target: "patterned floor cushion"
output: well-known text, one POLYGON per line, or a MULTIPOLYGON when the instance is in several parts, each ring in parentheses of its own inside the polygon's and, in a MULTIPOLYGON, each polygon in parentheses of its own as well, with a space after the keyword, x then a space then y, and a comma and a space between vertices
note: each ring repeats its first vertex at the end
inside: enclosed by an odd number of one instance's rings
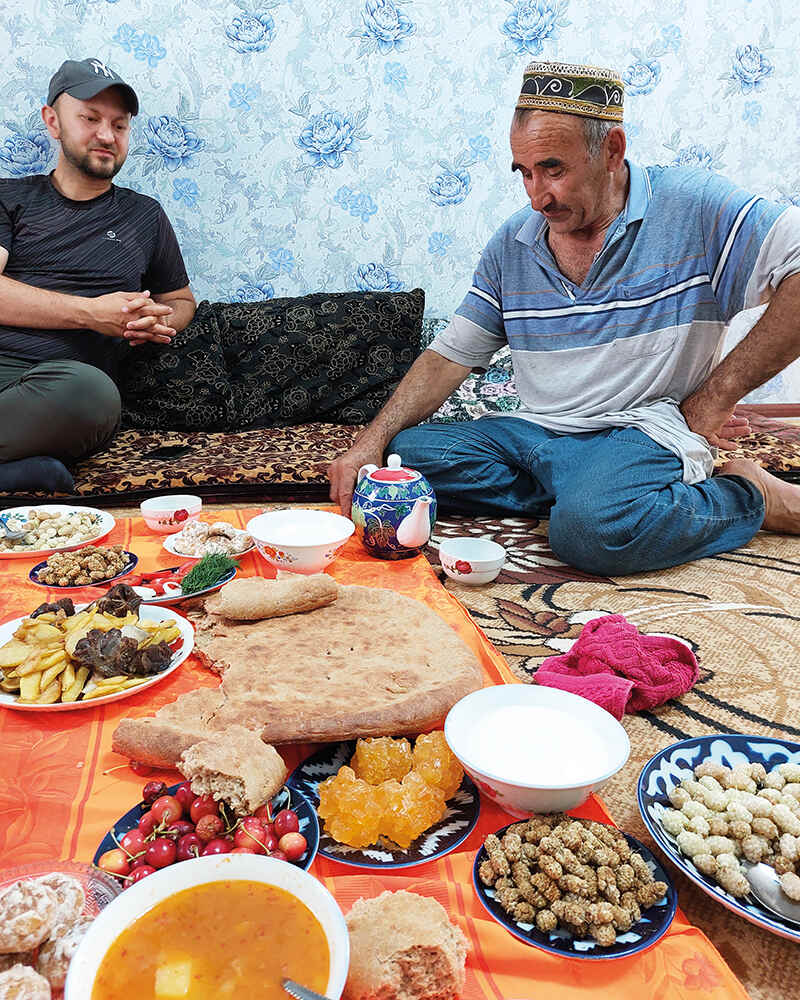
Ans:
MULTIPOLYGON (((188 433, 130 430, 120 432, 107 450, 81 462, 74 470, 76 492, 68 498, 84 503, 114 500, 122 503, 133 502, 157 492, 183 490, 209 497, 278 500, 302 499, 323 501, 328 498, 327 467, 332 460, 348 448, 360 428, 355 426, 312 423, 290 428, 275 428, 234 432, 196 432, 188 433)), ((42 500, 42 495, 15 495, 9 498, 14 501, 42 500)))

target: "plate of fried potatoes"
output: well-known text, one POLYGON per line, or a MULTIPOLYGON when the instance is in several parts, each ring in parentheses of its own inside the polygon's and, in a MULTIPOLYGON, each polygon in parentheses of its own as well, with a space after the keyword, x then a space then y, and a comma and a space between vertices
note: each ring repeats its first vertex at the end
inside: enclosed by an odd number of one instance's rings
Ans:
MULTIPOLYGON (((36 617, 18 618, 0 625, 0 707, 29 711, 60 711, 92 707, 112 702, 144 690, 173 672, 190 654, 194 645, 194 630, 188 620, 170 608, 144 605, 120 618, 100 610, 93 604, 76 606, 74 615, 65 616, 63 612, 48 611, 36 617), (156 648, 163 642, 168 646, 169 659, 166 666, 144 676, 115 671, 114 663, 121 662, 126 638, 137 641, 134 653, 138 664, 145 663, 156 648), (96 643, 96 648, 76 648, 83 638, 96 643)), ((128 641, 127 652, 133 648, 128 641)))

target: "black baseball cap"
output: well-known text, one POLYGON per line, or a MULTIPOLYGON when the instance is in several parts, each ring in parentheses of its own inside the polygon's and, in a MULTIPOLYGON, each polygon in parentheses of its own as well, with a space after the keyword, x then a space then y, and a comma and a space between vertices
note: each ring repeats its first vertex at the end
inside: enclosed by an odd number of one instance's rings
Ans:
POLYGON ((65 61, 51 78, 48 91, 47 103, 50 107, 63 92, 79 100, 88 100, 109 87, 116 86, 122 90, 130 112, 134 116, 138 114, 139 104, 137 96, 132 87, 123 81, 121 77, 101 60, 95 58, 78 61, 70 60, 65 61))

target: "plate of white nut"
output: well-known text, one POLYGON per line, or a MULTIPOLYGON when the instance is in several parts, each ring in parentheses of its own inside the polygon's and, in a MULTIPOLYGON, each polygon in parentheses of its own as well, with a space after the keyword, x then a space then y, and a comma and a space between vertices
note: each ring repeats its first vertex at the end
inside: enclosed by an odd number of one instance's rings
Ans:
POLYGON ((116 522, 112 515, 97 508, 59 504, 46 504, 33 507, 10 508, 0 511, 0 518, 11 532, 24 531, 22 537, 11 539, 0 528, 0 558, 18 558, 45 557, 53 552, 70 550, 105 538, 114 527, 116 522))
POLYGON ((766 737, 726 734, 687 739, 659 751, 643 768, 638 782, 638 803, 643 820, 659 846, 679 868, 707 894, 747 920, 784 937, 800 942, 800 925, 763 906, 753 894, 744 870, 753 864, 772 868, 780 891, 791 902, 800 901, 800 743, 766 737))

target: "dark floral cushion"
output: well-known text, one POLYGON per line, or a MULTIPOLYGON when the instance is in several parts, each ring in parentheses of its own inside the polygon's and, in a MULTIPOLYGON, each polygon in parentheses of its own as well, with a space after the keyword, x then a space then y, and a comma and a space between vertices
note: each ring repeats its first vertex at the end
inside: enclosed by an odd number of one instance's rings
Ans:
POLYGON ((119 373, 119 387, 123 402, 122 427, 145 430, 206 431, 224 430, 230 427, 234 411, 233 394, 223 352, 219 329, 214 309, 208 301, 199 304, 194 320, 167 345, 144 344, 128 351, 119 373))
POLYGON ((282 298, 253 303, 219 303, 215 305, 233 396, 235 426, 243 428, 287 425, 313 421, 347 424, 366 424, 381 408, 420 352, 424 291, 418 289, 408 292, 351 292, 310 294, 301 298, 282 298))
MULTIPOLYGON (((488 370, 482 374, 471 374, 465 380, 430 418, 430 422, 458 422, 472 420, 489 413, 512 412, 519 408, 520 402, 515 386, 513 370, 509 347, 503 347, 494 357, 488 370)), ((423 347, 427 347, 437 334, 447 327, 449 321, 442 319, 426 319, 423 324, 423 347)))

